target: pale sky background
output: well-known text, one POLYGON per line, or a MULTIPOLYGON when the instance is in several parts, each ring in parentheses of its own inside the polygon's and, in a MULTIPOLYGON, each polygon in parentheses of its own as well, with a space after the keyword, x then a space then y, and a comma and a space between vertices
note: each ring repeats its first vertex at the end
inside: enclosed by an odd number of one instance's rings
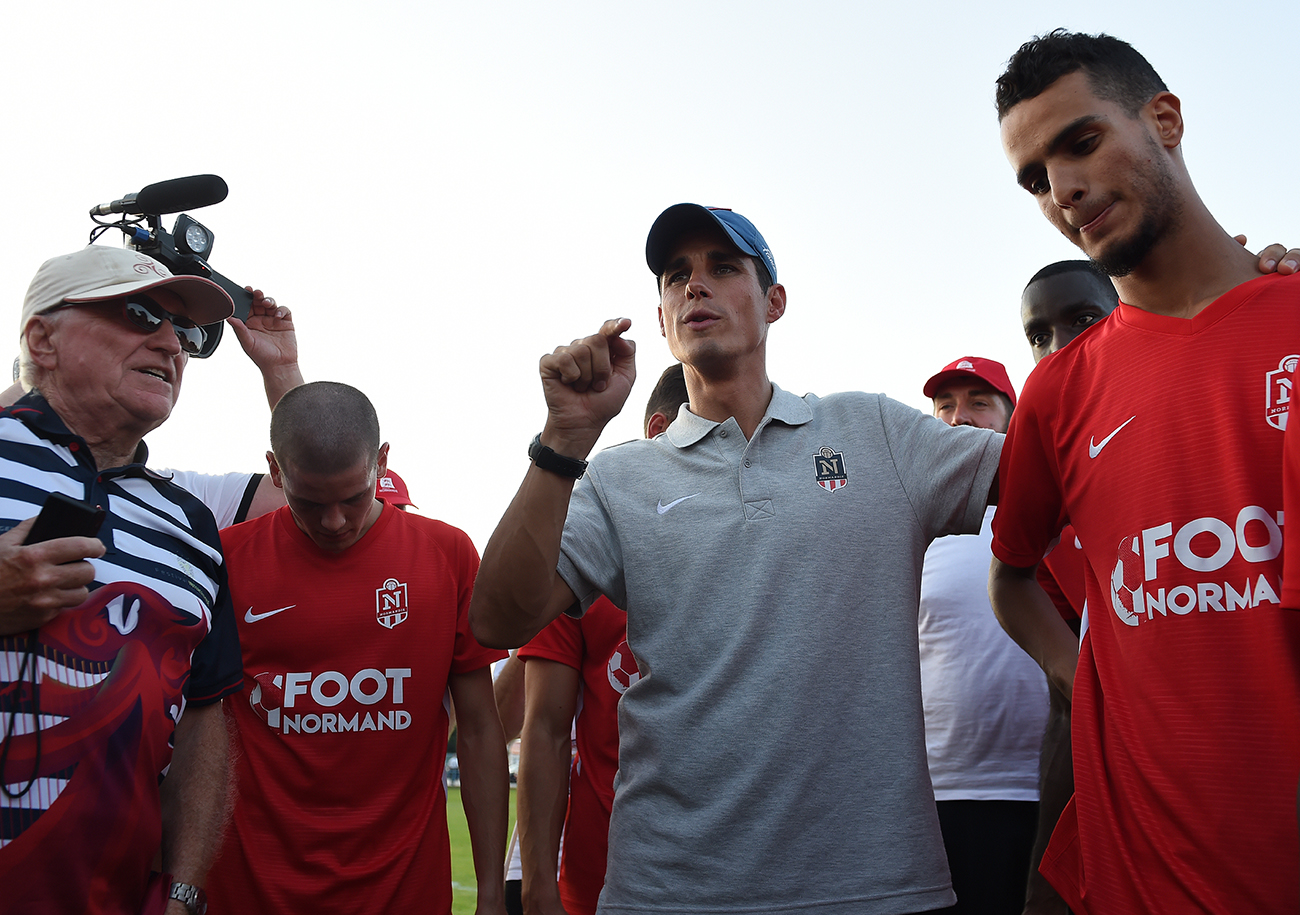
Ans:
MULTIPOLYGON (((640 380, 602 445, 637 436, 651 383, 672 360, 657 329, 655 284, 644 263, 644 236, 658 212, 679 201, 731 207, 753 219, 772 247, 790 305, 769 336, 769 370, 774 382, 795 393, 871 389, 924 409, 923 380, 963 354, 1003 360, 1018 388, 1033 365, 1017 321, 1020 289, 1041 265, 1081 255, 1049 226, 1014 180, 1001 151, 991 95, 1004 62, 1024 40, 1055 27, 1108 32, 1135 44, 1183 101, 1186 161, 1201 194, 1225 228, 1263 242, 1300 243, 1294 186, 1296 53, 1292 22, 1216 2, 963 3, 729 2, 594 3, 226 2, 205 4, 11 3, 0 42, 5 140, 0 159, 11 226, 0 259, 0 295, 16 333, 21 297, 40 262, 86 243, 89 208, 169 177, 216 172, 231 186, 226 202, 190 213, 217 234, 212 265, 231 279, 260 286, 294 311, 306 378, 351 382, 374 399, 393 461, 423 512, 464 528, 481 549, 526 469, 526 446, 545 420, 536 360, 615 315, 632 318, 640 380)), ((153 464, 208 471, 264 470, 268 414, 257 373, 229 332, 213 359, 189 364, 178 409, 149 439, 153 464)))

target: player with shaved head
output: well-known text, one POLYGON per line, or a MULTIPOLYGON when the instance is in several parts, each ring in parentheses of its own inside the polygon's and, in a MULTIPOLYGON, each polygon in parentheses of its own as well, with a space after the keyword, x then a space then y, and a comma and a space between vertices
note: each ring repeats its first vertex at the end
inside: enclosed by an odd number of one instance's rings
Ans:
POLYGON ((464 798, 474 855, 480 913, 504 911, 502 874, 508 786, 503 736, 488 666, 505 653, 481 648, 469 632, 466 611, 478 557, 466 534, 443 523, 405 512, 376 498, 376 481, 386 470, 387 452, 374 408, 362 392, 345 384, 318 381, 287 392, 273 411, 268 460, 272 481, 285 492, 286 508, 222 531, 240 626, 245 693, 226 707, 235 729, 240 790, 232 825, 210 881, 214 910, 254 913, 333 911, 450 911, 452 893, 442 768, 448 730, 447 694, 455 701, 464 798))

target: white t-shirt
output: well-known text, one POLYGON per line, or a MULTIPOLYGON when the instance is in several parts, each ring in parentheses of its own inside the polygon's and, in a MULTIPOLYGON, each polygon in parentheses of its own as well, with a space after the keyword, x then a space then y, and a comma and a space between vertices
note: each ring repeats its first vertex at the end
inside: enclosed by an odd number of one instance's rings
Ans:
POLYGON ((260 484, 261 475, 248 473, 204 474, 191 471, 159 469, 158 473, 172 476, 173 482, 198 498, 214 515, 219 529, 229 527, 236 522, 238 514, 250 487, 260 484))
POLYGON ((1038 800, 1039 755, 1050 704, 1043 670, 1002 630, 989 604, 987 589, 994 507, 988 507, 980 534, 939 537, 927 550, 923 566, 918 620, 922 687, 928 762, 936 800, 1038 800))

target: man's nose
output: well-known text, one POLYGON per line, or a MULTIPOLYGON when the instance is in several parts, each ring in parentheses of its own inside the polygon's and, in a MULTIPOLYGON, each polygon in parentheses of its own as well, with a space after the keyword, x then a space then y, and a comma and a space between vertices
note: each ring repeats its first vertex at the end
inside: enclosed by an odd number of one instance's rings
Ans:
POLYGON ((180 340, 175 328, 170 319, 164 318, 160 325, 150 333, 148 338, 150 347, 162 350, 173 355, 182 351, 180 340))
POLYGON ((346 525, 346 518, 341 508, 337 506, 333 506, 325 509, 322 514, 321 523, 323 528, 330 531, 335 531, 342 530, 346 525))
POLYGON ((708 285, 706 276, 701 272, 693 272, 687 284, 687 294, 688 298, 704 298, 711 297, 711 290, 708 285))
POLYGON ((1081 170, 1075 167, 1067 166, 1058 166, 1049 169, 1048 179, 1053 200, 1058 208, 1069 209, 1078 205, 1086 196, 1086 187, 1081 170))

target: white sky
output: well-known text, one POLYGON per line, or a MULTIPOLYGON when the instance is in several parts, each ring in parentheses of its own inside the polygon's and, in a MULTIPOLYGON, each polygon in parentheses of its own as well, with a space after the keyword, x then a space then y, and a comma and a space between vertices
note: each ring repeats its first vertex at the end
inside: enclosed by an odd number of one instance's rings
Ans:
MULTIPOLYGON (((545 419, 536 359, 614 316, 632 317, 641 380, 602 444, 638 436, 645 396, 670 357, 657 329, 655 284, 644 263, 644 236, 657 213, 679 201, 731 207, 753 219, 772 246, 790 307, 769 338, 770 377, 790 391, 877 390, 924 409, 923 380, 956 357, 979 354, 1004 361, 1018 388, 1033 365, 1018 324, 1019 291, 1041 265, 1080 254, 1046 224, 1030 197, 1015 186, 999 144, 992 83, 1020 42, 1058 26, 1121 36, 1146 55, 1183 102, 1186 159, 1200 193, 1225 227, 1262 242, 1300 244, 1291 169, 1300 138, 1292 97, 1296 73, 1292 25, 1218 2, 737 2, 290 2, 30 3, 7 8, 0 63, 5 203, 14 221, 0 255, 0 293, 15 326, 25 288, 41 261, 86 243, 89 207, 170 177, 216 172, 232 189, 225 203, 191 213, 216 233, 213 267, 235 280, 260 286, 295 311, 305 377, 351 382, 374 399, 393 460, 423 512, 464 528, 481 549, 526 469, 525 447, 545 419)), ((189 364, 178 410, 149 440, 154 464, 210 471, 264 469, 268 415, 257 374, 229 333, 213 359, 189 364)))

